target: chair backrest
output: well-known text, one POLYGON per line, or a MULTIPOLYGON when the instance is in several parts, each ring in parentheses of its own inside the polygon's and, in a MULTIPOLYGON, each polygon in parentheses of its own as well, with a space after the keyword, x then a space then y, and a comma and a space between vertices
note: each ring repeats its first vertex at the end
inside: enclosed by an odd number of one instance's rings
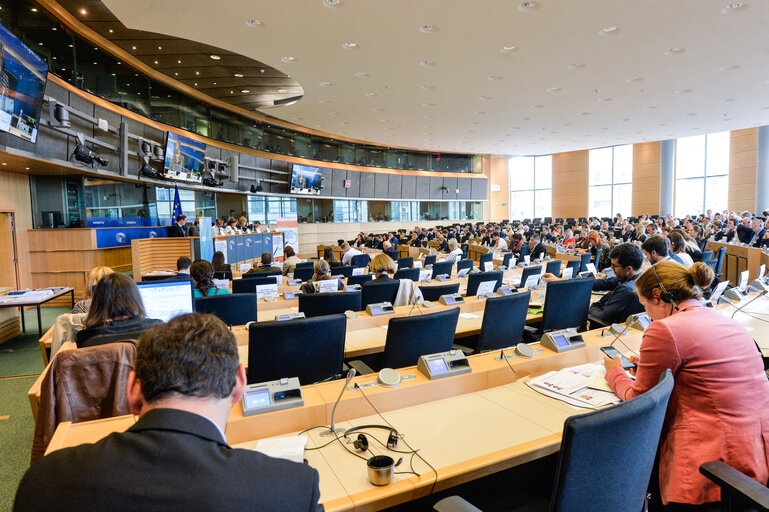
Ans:
POLYGON ((572 270, 572 277, 577 277, 578 274, 580 270, 581 264, 581 259, 575 259, 567 262, 566 267, 567 268, 571 268, 572 270))
POLYGON ((77 344, 78 348, 83 348, 94 347, 122 342, 128 340, 138 340, 142 332, 149 327, 146 327, 141 329, 119 333, 109 334, 103 334, 92 336, 77 344))
POLYGON ((509 268, 511 259, 515 255, 512 252, 504 254, 503 259, 503 265, 507 268, 509 268))
POLYGON ((433 265, 436 261, 438 256, 434 255, 426 255, 424 261, 424 266, 433 265))
POLYGON ((701 255, 700 261, 707 262, 707 261, 712 259, 713 257, 713 251, 711 250, 706 250, 702 252, 702 257, 701 255))
POLYGON ((246 279, 236 279, 232 281, 232 292, 235 294, 247 293, 251 294, 255 293, 256 286, 276 284, 275 278, 271 277, 254 277, 246 279))
POLYGON ((352 274, 354 266, 341 266, 331 267, 331 276, 342 276, 348 279, 352 274))
POLYGON ((653 466, 667 406, 673 387, 673 378, 670 370, 665 370, 656 386, 635 398, 611 407, 568 418, 565 422, 554 486, 550 506, 550 512, 562 512, 578 510, 589 510, 593 512, 636 511, 642 510, 653 466), (611 484, 607 486, 607 475, 611 475, 611 484))
POLYGON ((495 291, 501 286, 503 277, 503 271, 490 271, 488 272, 481 272, 469 275, 466 296, 471 297, 476 295, 478 287, 481 282, 496 280, 493 291, 495 291))
POLYGON ((272 276, 277 276, 282 275, 282 271, 279 270, 275 271, 253 272, 246 272, 241 276, 245 279, 251 279, 272 276))
POLYGON ((483 321, 475 352, 480 352, 508 347, 518 344, 522 339, 530 300, 531 292, 527 291, 505 296, 488 298, 485 303, 483 321))
POLYGON ((421 355, 436 353, 450 350, 453 344, 460 309, 456 307, 429 314, 407 317, 389 318, 386 341, 381 363, 381 367, 398 368, 415 365, 421 355))
POLYGON ((398 267, 399 269, 408 268, 413 268, 413 257, 402 257, 404 258, 399 258, 397 261, 398 267))
POLYGON ((395 274, 393 279, 409 279, 415 282, 419 280, 420 269, 411 267, 407 267, 405 268, 399 268, 395 274))
POLYGON ((367 267, 371 261, 370 255, 366 254, 360 254, 352 257, 351 259, 351 263, 353 267, 360 268, 367 267))
POLYGON ((592 254, 589 252, 582 255, 581 254, 580 263, 580 268, 579 272, 583 272, 587 271, 587 266, 591 261, 592 254))
POLYGON ((373 274, 364 274, 360 275, 352 275, 347 278, 346 284, 348 286, 357 284, 361 285, 369 280, 373 279, 373 274))
POLYGON ((534 275, 538 275, 542 273, 542 266, 540 265, 534 266, 524 267, 521 276, 520 287, 524 287, 527 280, 530 276, 534 275))
POLYGON ((223 280, 223 279, 230 280, 230 282, 233 278, 232 272, 230 271, 215 271, 213 275, 213 278, 223 280))
POLYGON ((361 311, 361 291, 355 291, 351 292, 336 292, 330 293, 300 294, 298 303, 299 311, 304 313, 306 317, 313 317, 343 313, 348 310, 357 311, 361 311))
POLYGON ((542 330, 546 330, 580 327, 586 324, 592 291, 593 278, 579 278, 568 280, 548 282, 542 318, 542 330))
POLYGON ((717 254, 716 260, 717 260, 715 269, 715 273, 717 277, 722 277, 722 267, 726 250, 726 247, 722 247, 718 249, 717 254))
POLYGON ((296 264, 296 269, 305 268, 313 269, 314 267, 314 261, 309 261, 305 262, 301 262, 296 264))
POLYGON ((449 284, 440 285, 420 286, 419 288, 425 301, 439 301, 440 296, 448 294, 456 294, 459 290, 459 283, 451 283, 449 284))
POLYGON ((596 251, 595 257, 594 257, 593 261, 597 270, 600 270, 599 265, 600 265, 600 261, 603 250, 602 248, 598 248, 596 251))
POLYGON ((310 280, 314 274, 314 267, 304 267, 300 268, 297 266, 294 271, 294 279, 298 279, 304 282, 310 280))
POLYGON ((561 264, 561 260, 548 261, 546 265, 545 272, 550 273, 556 276, 560 276, 561 264))
POLYGON ((524 242, 521 246, 520 251, 520 260, 523 261, 524 256, 528 255, 529 253, 529 244, 524 242))
POLYGON ((489 262, 493 262, 493 253, 491 252, 486 252, 488 253, 481 254, 479 260, 479 266, 482 270, 484 267, 484 263, 489 262))
POLYGON ((249 354, 247 379, 249 384, 275 380, 290 377, 298 377, 301 384, 306 385, 331 378, 342 373, 346 328, 346 317, 340 314, 286 321, 272 321, 252 323, 249 327, 249 354))
POLYGON ((473 265, 473 260, 468 258, 464 258, 466 259, 462 259, 457 262, 457 272, 466 268, 471 269, 472 271, 473 265))
POLYGON ((371 280, 362 284, 362 297, 361 310, 365 310, 368 305, 383 302, 389 302, 395 305, 395 299, 397 295, 400 283, 399 280, 392 279, 384 282, 379 282, 382 280, 371 280))
POLYGON ((444 262, 438 262, 433 264, 432 269, 432 278, 436 278, 439 275, 446 275, 450 277, 452 272, 453 266, 453 262, 448 261, 444 262))
POLYGON ((216 316, 228 325, 243 325, 251 321, 258 321, 257 312, 256 293, 238 293, 234 294, 226 294, 196 298, 195 301, 195 312, 202 313, 212 314, 216 316))

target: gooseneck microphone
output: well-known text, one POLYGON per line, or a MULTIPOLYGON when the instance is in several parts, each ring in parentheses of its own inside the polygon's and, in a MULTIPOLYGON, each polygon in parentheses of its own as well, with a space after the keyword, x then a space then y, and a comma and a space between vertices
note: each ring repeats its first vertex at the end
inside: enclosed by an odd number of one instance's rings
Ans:
POLYGON ((330 424, 330 428, 328 432, 325 432, 320 435, 329 436, 338 436, 339 433, 343 433, 344 429, 340 430, 338 433, 335 426, 335 414, 336 410, 345 391, 349 385, 352 379, 358 372, 352 367, 348 372, 344 385, 336 401, 332 410, 331 420, 330 424))
POLYGON ((736 314, 746 307, 746 306, 750 304, 759 298, 767 294, 769 291, 765 289, 761 291, 754 297, 742 304, 738 307, 736 307, 734 312, 732 314, 731 318, 734 318, 736 314))

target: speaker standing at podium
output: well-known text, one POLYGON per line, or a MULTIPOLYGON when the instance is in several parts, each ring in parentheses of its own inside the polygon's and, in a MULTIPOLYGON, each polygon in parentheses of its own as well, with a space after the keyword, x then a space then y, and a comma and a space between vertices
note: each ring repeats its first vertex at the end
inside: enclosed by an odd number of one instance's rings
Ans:
POLYGON ((653 321, 644 333, 639 356, 629 358, 638 364, 635 383, 623 371, 619 357, 605 360, 607 382, 622 400, 628 400, 652 388, 666 369, 672 369, 675 382, 662 432, 659 460, 659 484, 662 503, 697 505, 719 501, 719 487, 699 473, 699 466, 705 462, 721 460, 765 485, 769 475, 769 387, 761 355, 748 331, 734 320, 702 306, 697 299, 700 293, 695 287, 706 288, 714 278, 712 268, 698 261, 689 270, 674 262, 661 261, 636 278, 636 287, 642 304, 653 321))
POLYGON ((41 459, 29 468, 19 487, 14 506, 15 511, 187 510, 194 511, 255 511, 270 512, 319 511, 318 472, 306 465, 269 457, 251 450, 234 449, 227 445, 223 432, 233 405, 240 400, 246 381, 245 368, 240 364, 234 336, 225 324, 212 315, 186 314, 145 331, 139 340, 134 371, 128 377, 128 399, 133 413, 140 418, 127 432, 112 434, 98 442, 60 450, 41 459))

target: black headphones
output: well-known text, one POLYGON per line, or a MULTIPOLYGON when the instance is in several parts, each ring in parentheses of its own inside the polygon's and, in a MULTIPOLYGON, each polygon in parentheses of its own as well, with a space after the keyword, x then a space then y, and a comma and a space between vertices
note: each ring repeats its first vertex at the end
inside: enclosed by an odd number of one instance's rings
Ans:
POLYGON ((658 275, 658 274, 654 265, 651 266, 651 267, 661 290, 660 298, 663 302, 672 304, 675 302, 675 298, 674 294, 668 292, 665 288, 661 280, 658 275))
MULTIPOLYGON (((383 425, 363 425, 348 429, 342 437, 346 438, 355 431, 360 431, 370 429, 383 429, 388 431, 388 438, 386 444, 388 449, 395 449, 397 446, 400 434, 394 428, 383 425)), ((357 437, 353 442, 353 446, 358 450, 363 452, 368 450, 369 444, 368 439, 364 433, 360 432, 357 437)))

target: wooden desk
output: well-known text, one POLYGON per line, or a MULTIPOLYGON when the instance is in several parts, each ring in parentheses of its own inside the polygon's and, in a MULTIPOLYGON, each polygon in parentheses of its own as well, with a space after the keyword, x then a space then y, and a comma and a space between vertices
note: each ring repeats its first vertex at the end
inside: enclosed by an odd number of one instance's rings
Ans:
MULTIPOLYGON (((602 359, 599 347, 608 344, 612 338, 600 338, 597 331, 582 334, 588 344, 585 348, 559 353, 544 349, 532 359, 513 358, 510 362, 517 373, 512 373, 505 362, 495 360, 496 352, 470 356, 473 373, 431 381, 413 367, 401 369, 401 374, 414 374, 415 378, 404 382, 397 388, 374 387, 366 390, 365 395, 377 409, 436 470, 437 474, 416 457, 413 466, 421 476, 400 475, 388 486, 376 487, 368 483, 364 462, 349 454, 339 443, 333 443, 317 451, 306 452, 309 463, 320 472, 321 501, 329 511, 344 510, 376 510, 428 495, 435 482, 435 489, 440 490, 556 452, 559 447, 564 419, 577 412, 560 402, 538 394, 523 384, 522 379, 564 367, 602 359), (472 442, 456 442, 468 438, 468 432, 472 432, 472 442)), ((245 417, 239 404, 233 406, 226 430, 227 441, 233 446, 251 448, 258 439, 295 433, 317 426, 329 424, 332 409, 342 386, 342 380, 303 387, 304 407, 245 417)), ((133 415, 75 424, 66 422, 59 425, 47 452, 87 442, 94 442, 113 432, 123 431, 135 421, 133 415)), ((349 426, 383 422, 359 391, 346 391, 336 411, 337 426, 349 426)), ((328 438, 321 438, 319 429, 308 433, 310 447, 328 443, 328 438)), ((622 340, 633 348, 640 344, 639 332, 635 331, 622 340)), ((354 378, 357 384, 376 380, 375 374, 354 378)), ((386 449, 372 443, 372 453, 387 453, 386 449)))
POLYGON ((0 308, 18 308, 20 312, 22 331, 26 332, 24 309, 34 307, 37 312, 38 338, 43 336, 40 307, 44 304, 55 300, 65 295, 69 294, 71 299, 71 307, 74 307, 75 301, 74 289, 70 287, 63 287, 60 290, 45 298, 37 300, 28 300, 24 301, 0 303, 0 308))
POLYGON ((706 247, 709 250, 713 250, 715 254, 722 247, 726 247, 722 269, 723 279, 729 281, 733 285, 738 285, 740 273, 746 270, 749 270, 749 282, 757 277, 760 264, 769 261, 761 249, 757 248, 709 241, 706 247))

